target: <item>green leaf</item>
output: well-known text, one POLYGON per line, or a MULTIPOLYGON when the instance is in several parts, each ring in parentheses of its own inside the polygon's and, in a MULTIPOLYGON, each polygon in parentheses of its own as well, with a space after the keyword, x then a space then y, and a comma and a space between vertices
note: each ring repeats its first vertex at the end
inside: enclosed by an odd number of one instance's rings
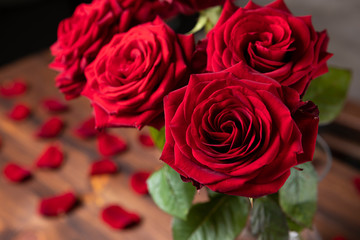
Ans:
POLYGON ((209 8, 205 10, 204 10, 206 17, 207 15, 208 20, 206 25, 205 26, 205 31, 208 32, 215 26, 220 17, 222 11, 222 7, 220 6, 214 6, 216 7, 209 8))
POLYGON ((208 20, 208 19, 205 15, 201 15, 201 13, 196 24, 195 25, 187 34, 193 34, 198 32, 202 30, 205 26, 208 20))
POLYGON ((294 231, 300 233, 305 227, 298 224, 294 222, 291 218, 287 217, 286 220, 287 218, 287 223, 290 231, 294 231))
POLYGON ((149 192, 152 198, 159 208, 171 215, 175 216, 182 219, 186 219, 186 217, 192 204, 193 199, 196 191, 194 186, 190 183, 184 183, 181 179, 178 173, 166 164, 165 164, 163 168, 155 172, 151 175, 147 181, 149 192))
POLYGON ((165 142, 165 127, 162 127, 160 130, 160 131, 155 128, 151 127, 149 127, 150 135, 154 142, 157 147, 161 150, 164 148, 165 142))
POLYGON ((192 207, 189 213, 187 220, 185 221, 178 218, 174 218, 172 226, 173 226, 173 239, 176 240, 222 240, 233 240, 242 230, 246 223, 249 207, 249 202, 247 198, 227 195, 219 195, 218 197, 212 198, 209 202, 197 204, 192 207))
POLYGON ((267 197, 263 197, 255 200, 254 205, 250 217, 251 230, 252 234, 256 236, 258 240, 288 240, 289 236, 287 223, 286 218, 281 209, 274 201, 267 197))
POLYGON ((193 34, 198 32, 205 28, 205 31, 208 32, 214 27, 218 20, 221 14, 222 8, 221 6, 214 6, 216 7, 212 7, 205 10, 200 11, 199 17, 197 22, 193 29, 188 32, 187 34, 193 34))
POLYGON ((317 174, 311 162, 309 162, 296 166, 304 170, 300 171, 293 168, 291 168, 291 175, 285 183, 283 187, 279 191, 279 201, 280 205, 285 213, 287 217, 291 219, 290 224, 291 230, 295 230, 299 231, 299 226, 306 227, 311 227, 314 215, 315 215, 317 204, 317 174))
POLYGON ((349 86, 351 78, 351 72, 347 70, 343 69, 335 68, 329 68, 329 72, 317 78, 312 81, 303 98, 305 100, 310 100, 314 102, 318 106, 320 113, 319 121, 324 124, 332 122, 340 112, 343 106, 344 102, 346 98, 347 90, 349 86))

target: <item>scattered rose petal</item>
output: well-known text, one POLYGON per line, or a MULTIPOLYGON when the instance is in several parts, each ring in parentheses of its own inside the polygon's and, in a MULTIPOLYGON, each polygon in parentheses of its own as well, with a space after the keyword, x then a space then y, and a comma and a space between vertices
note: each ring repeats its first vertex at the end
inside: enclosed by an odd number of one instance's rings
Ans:
POLYGON ((21 182, 31 177, 31 172, 24 168, 14 163, 8 163, 5 167, 3 171, 5 177, 9 180, 13 182, 21 182))
POLYGON ((116 173, 118 169, 115 163, 112 161, 108 159, 103 159, 99 161, 97 161, 92 163, 90 169, 90 174, 91 176, 95 175, 106 174, 111 174, 116 173))
POLYGON ((44 99, 42 102, 42 104, 45 110, 52 113, 63 112, 67 111, 69 108, 67 104, 57 99, 53 98, 47 98, 49 99, 44 99))
POLYGON ((62 120, 56 117, 53 117, 48 120, 41 126, 36 134, 37 137, 44 138, 53 138, 58 136, 61 132, 64 126, 64 124, 62 120))
POLYGON ((47 198, 41 200, 39 206, 39 212, 41 215, 48 216, 57 216, 64 213, 69 212, 75 205, 77 201, 75 194, 71 192, 68 192, 63 194, 47 198))
POLYGON ((137 193, 142 195, 147 194, 148 194, 148 189, 146 181, 149 177, 152 174, 149 172, 141 171, 133 174, 130 178, 130 184, 133 190, 137 193))
POLYGON ((140 222, 140 218, 137 214, 128 212, 121 207, 117 205, 110 205, 102 210, 101 215, 102 220, 106 223, 113 228, 118 229, 123 229, 134 225, 140 222))
POLYGON ((22 94, 27 91, 27 86, 25 82, 21 79, 13 79, 15 80, 6 83, 1 86, 0 87, 0 94, 5 97, 12 97, 17 96, 22 94))
POLYGON ((140 134, 139 136, 139 140, 142 145, 148 147, 153 147, 154 145, 154 143, 150 136, 145 134, 140 134))
POLYGON ((119 153, 124 152, 127 148, 127 144, 120 138, 116 136, 104 132, 100 134, 99 134, 97 140, 98 138, 98 148, 100 153, 104 156, 112 156, 119 153))
POLYGON ((64 157, 63 153, 59 146, 55 145, 50 145, 50 146, 45 149, 45 150, 36 161, 36 166, 40 168, 56 168, 60 167, 63 161, 64 157))
POLYGON ((18 121, 26 119, 30 114, 30 110, 26 105, 22 104, 18 104, 13 107, 8 114, 9 118, 12 118, 10 119, 18 121))
POLYGON ((358 176, 354 178, 353 182, 359 194, 360 192, 360 176, 358 176))
POLYGON ((74 132, 78 137, 86 139, 87 138, 95 137, 98 133, 98 132, 95 127, 95 118, 93 117, 91 117, 80 124, 74 131, 74 132))

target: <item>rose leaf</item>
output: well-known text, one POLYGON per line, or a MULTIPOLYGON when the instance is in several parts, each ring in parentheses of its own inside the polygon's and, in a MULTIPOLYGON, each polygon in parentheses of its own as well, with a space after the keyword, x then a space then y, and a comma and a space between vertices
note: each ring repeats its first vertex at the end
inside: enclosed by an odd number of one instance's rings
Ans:
POLYGON ((255 200, 254 202, 254 206, 251 212, 250 217, 251 230, 252 234, 256 236, 256 239, 265 240, 270 240, 274 239, 281 240, 288 240, 289 238, 288 228, 287 224, 286 217, 281 210, 281 208, 274 201, 267 197, 263 197, 255 200))
POLYGON ((303 98, 303 100, 310 100, 314 102, 318 106, 320 114, 319 119, 320 119, 320 123, 325 124, 329 123, 334 120, 341 110, 345 101, 348 88, 350 83, 351 77, 351 72, 347 70, 343 69, 335 68, 329 68, 329 72, 313 80, 309 86, 306 93, 303 98))
POLYGON ((159 130, 155 129, 157 128, 149 127, 150 135, 156 146, 157 147, 161 150, 164 148, 165 142, 165 127, 164 127, 159 130))
POLYGON ((181 219, 185 219, 191 206, 195 193, 195 189, 191 183, 186 183, 182 181, 178 173, 166 164, 165 164, 163 168, 155 172, 148 178, 147 183, 148 189, 150 194, 152 198, 159 208, 168 213, 181 219))
MULTIPOLYGON (((317 196, 317 174, 313 166, 310 162, 309 162, 296 166, 304 170, 303 171, 299 171, 295 169, 291 169, 291 175, 285 183, 283 187, 279 191, 279 203, 286 215, 291 221, 289 222, 305 227, 311 227, 316 210, 317 196)), ((289 224, 292 230, 298 230, 291 227, 295 224, 289 224)))
POLYGON ((217 197, 211 198, 209 202, 194 205, 190 210, 187 220, 183 220, 175 217, 172 225, 173 231, 173 240, 180 240, 185 239, 189 240, 200 239, 215 240, 219 239, 226 240, 232 240, 240 234, 246 223, 249 207, 249 202, 246 198, 242 197, 226 195, 220 195, 217 197))
POLYGON ((204 27, 206 33, 210 31, 216 24, 218 20, 220 17, 222 11, 222 7, 220 6, 216 6, 214 7, 208 8, 204 10, 200 11, 197 23, 196 24, 193 28, 193 29, 188 32, 187 34, 194 34, 201 31, 204 27))

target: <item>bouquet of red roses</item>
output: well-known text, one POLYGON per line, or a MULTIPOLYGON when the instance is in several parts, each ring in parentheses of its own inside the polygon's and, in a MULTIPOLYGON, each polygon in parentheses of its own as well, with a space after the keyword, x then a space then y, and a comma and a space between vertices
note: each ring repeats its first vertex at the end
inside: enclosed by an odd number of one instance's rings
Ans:
POLYGON ((248 223, 253 234, 261 239, 288 239, 289 230, 299 230, 311 226, 316 207, 316 196, 317 176, 311 163, 314 153, 319 121, 330 122, 340 110, 345 97, 349 76, 347 71, 333 68, 329 70, 326 62, 332 55, 327 52, 328 38, 326 31, 318 32, 313 27, 310 16, 299 17, 293 15, 282 0, 277 0, 265 6, 259 6, 251 1, 244 7, 239 7, 230 0, 95 0, 91 3, 78 5, 73 16, 59 23, 58 40, 50 49, 55 58, 50 67, 60 71, 55 83, 68 100, 82 95, 89 99, 93 107, 97 128, 120 127, 135 127, 140 129, 148 125, 156 143, 162 150, 161 160, 165 162, 164 167, 148 178, 148 188, 153 199, 161 209, 174 216, 173 227, 173 239, 234 239, 248 223), (180 14, 198 16, 198 21, 189 34, 178 34, 166 24, 180 14), (209 199, 206 203, 192 204, 196 189, 207 188, 209 199))

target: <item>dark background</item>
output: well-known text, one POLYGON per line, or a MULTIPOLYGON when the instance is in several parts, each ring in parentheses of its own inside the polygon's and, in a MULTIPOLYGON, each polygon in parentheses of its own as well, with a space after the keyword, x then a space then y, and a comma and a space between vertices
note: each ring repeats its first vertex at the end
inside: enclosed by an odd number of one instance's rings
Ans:
MULTIPOLYGON (((0 0, 0 66, 4 64, 9 63, 19 58, 49 47, 57 38, 57 29, 59 22, 63 19, 71 16, 77 5, 83 2, 88 3, 92 0, 0 0)), ((192 29, 196 22, 198 16, 195 15, 191 16, 180 16, 167 22, 176 32, 185 33, 192 29)))
POLYGON ((65 18, 71 16, 76 6, 82 2, 91 2, 88 0, 7 0, 0 0, 0 65, 9 63, 21 57, 47 48, 56 41, 57 33, 57 27, 60 21, 65 18))

